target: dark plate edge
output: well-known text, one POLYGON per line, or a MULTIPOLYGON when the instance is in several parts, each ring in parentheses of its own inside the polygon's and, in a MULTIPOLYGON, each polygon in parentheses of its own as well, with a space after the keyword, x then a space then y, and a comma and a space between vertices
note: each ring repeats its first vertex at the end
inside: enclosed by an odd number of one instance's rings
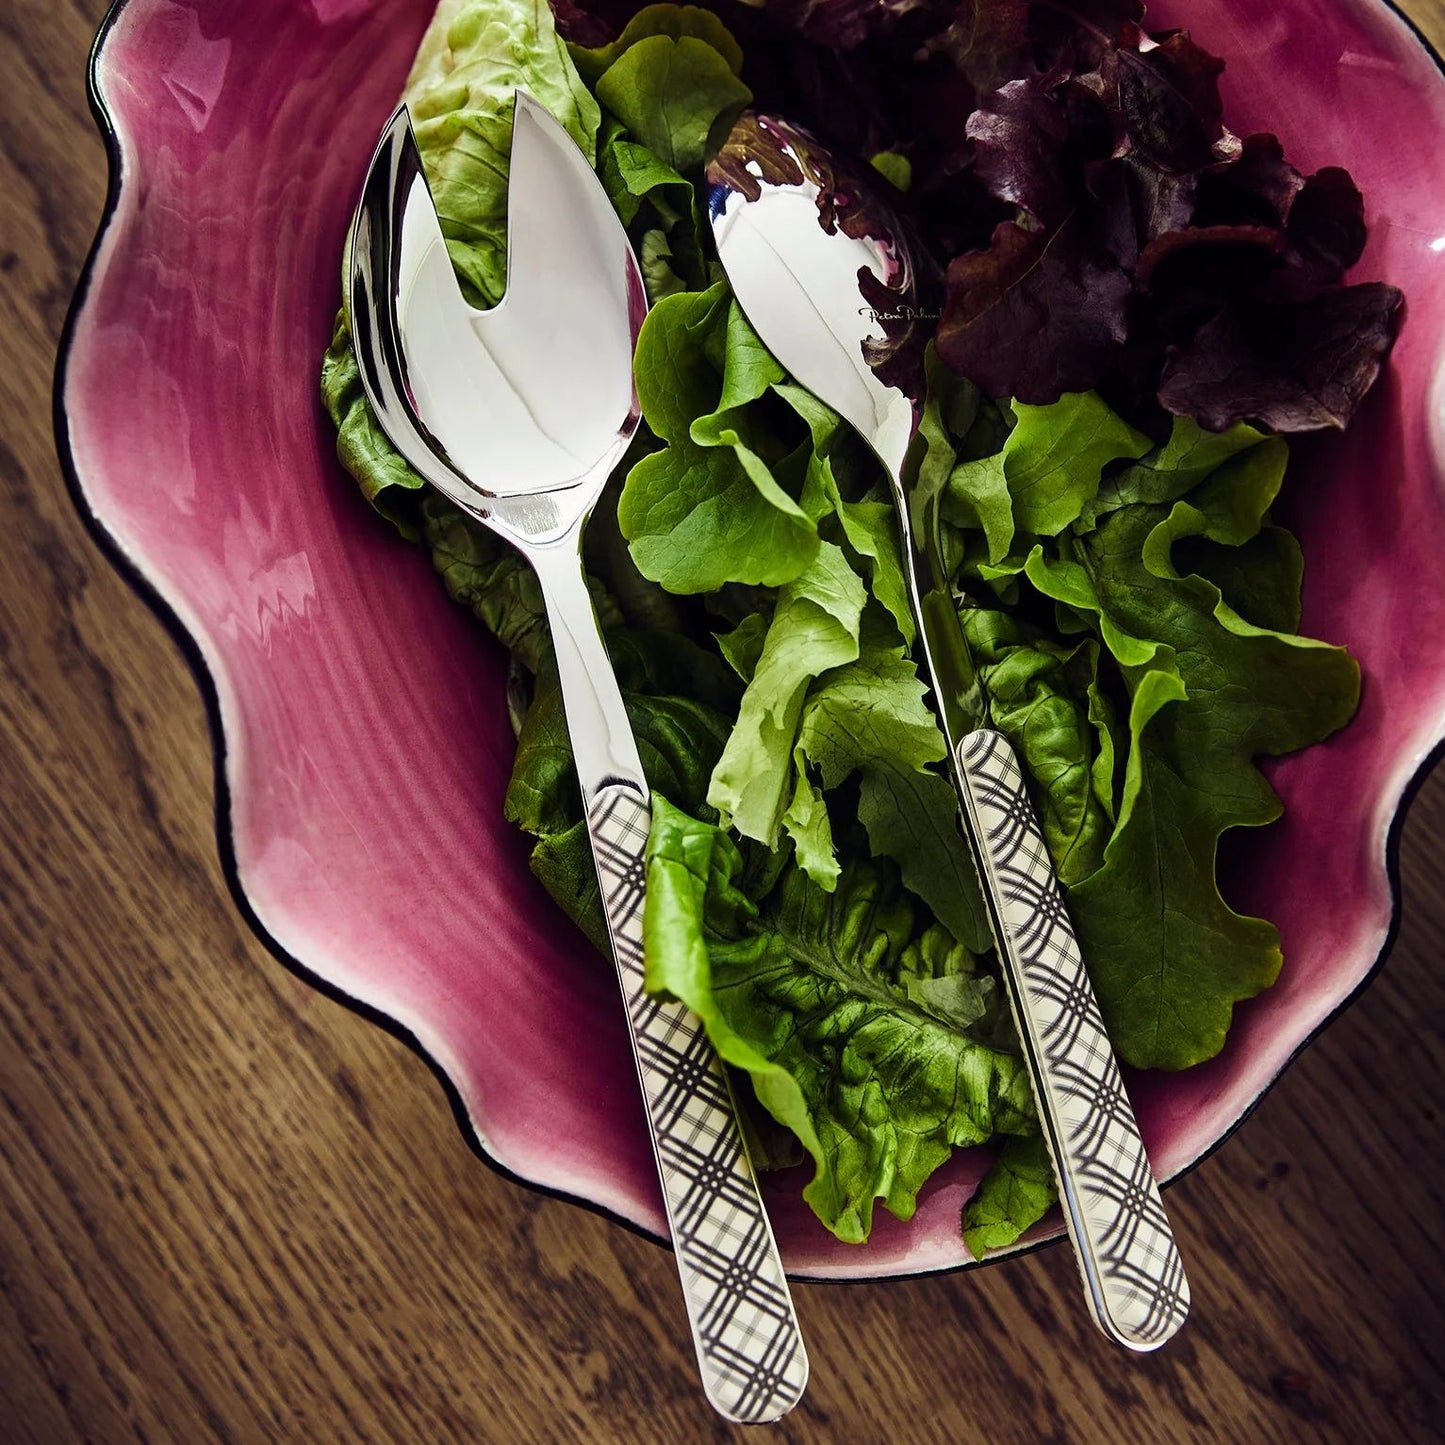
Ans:
MULTIPOLYGON (((104 45, 130 0, 113 0, 92 42, 87 64, 87 97, 93 120, 107 151, 108 183, 102 214, 76 283, 59 339, 52 393, 52 421, 58 459, 73 506, 98 549, 156 616, 189 667, 203 702, 212 744, 215 835, 221 869, 234 903, 247 925, 275 959, 309 986, 396 1038, 422 1059, 441 1087, 462 1137, 474 1155, 500 1176, 535 1193, 578 1206, 668 1250, 671 1242, 596 1201, 526 1179, 488 1153, 453 1080, 413 1033, 391 1016, 338 988, 286 950, 259 919, 240 880, 232 833, 230 792, 226 772, 227 747, 216 686, 198 643, 143 571, 133 562, 89 504, 71 452, 65 393, 74 332, 88 296, 97 259, 117 210, 122 187, 122 148, 100 89, 96 71, 104 45)), ((1165 1188, 1183 1178, 1216 1153, 1251 1116, 1297 1058, 1349 1009, 1378 977, 1399 934, 1402 910, 1399 853, 1405 818, 1417 793, 1445 752, 1444 737, 1433 745, 1401 792, 1386 835, 1385 870, 1392 904, 1382 948, 1367 973, 1285 1060, 1233 1122, 1191 1162, 1160 1183, 1165 1188)), ((838 1277, 789 1272, 789 1278, 800 1282, 838 1285, 884 1283, 957 1273, 1029 1254, 1064 1241, 1062 1226, 1056 1234, 955 1265, 896 1274, 838 1277)), ((1373 0, 1397 18, 1444 76, 1445 61, 1411 18, 1392 0, 1373 0)))

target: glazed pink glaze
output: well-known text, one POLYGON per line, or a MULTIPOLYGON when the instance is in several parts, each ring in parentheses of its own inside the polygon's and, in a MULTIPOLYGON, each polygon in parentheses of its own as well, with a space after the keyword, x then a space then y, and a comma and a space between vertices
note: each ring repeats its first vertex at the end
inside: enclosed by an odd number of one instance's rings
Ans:
MULTIPOLYGON (((121 190, 75 323, 63 394, 71 455, 87 506, 196 641, 218 693, 238 876, 258 918, 278 947, 336 988, 403 1024, 453 1080, 483 1148, 508 1169, 658 1232, 662 1215, 614 978, 530 878, 524 841, 501 820, 511 750, 500 651, 445 596, 423 560, 370 514, 339 467, 315 386, 338 299, 341 244, 373 141, 396 99, 432 0, 129 0, 109 31, 95 74, 121 150, 121 190)), ((1439 341, 1445 316, 1445 191, 1435 178, 1445 145, 1445 80, 1400 19, 1374 0, 1288 0, 1278 5, 1178 0, 1151 9, 1151 26, 1187 22, 1201 44, 1228 57, 1226 118, 1234 130, 1275 129, 1301 168, 1343 163, 1365 187, 1373 237, 1355 278, 1387 278, 1407 291, 1409 315, 1386 378, 1349 435, 1296 448, 1288 506, 1307 555, 1306 631, 1353 648, 1367 677, 1359 720, 1330 744, 1270 766, 1288 815, 1247 842, 1230 874, 1231 899, 1278 922, 1288 960, 1277 987, 1241 1009, 1224 1055, 1181 1076, 1136 1075, 1131 1086, 1157 1171, 1172 1177, 1222 1137, 1315 1030, 1365 978, 1386 942, 1392 911, 1385 842, 1404 790, 1440 737, 1445 709, 1445 512, 1441 486, 1439 341)), ((985 1162, 975 1151, 938 1173, 909 1225, 882 1214, 867 1248, 838 1246, 801 1203, 802 1171, 769 1180, 768 1197, 788 1264, 799 1274, 844 1277, 932 1270, 968 1262, 958 1236, 959 1210, 985 1162)))

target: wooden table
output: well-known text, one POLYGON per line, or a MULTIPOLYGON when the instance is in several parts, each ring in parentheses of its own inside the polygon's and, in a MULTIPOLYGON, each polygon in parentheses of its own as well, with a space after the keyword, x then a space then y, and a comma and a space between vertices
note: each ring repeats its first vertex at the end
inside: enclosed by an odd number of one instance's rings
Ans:
MULTIPOLYGON (((466 1148, 428 1068, 391 1037, 307 988, 270 956, 239 919, 220 875, 213 834, 211 744, 196 687, 173 642, 86 536, 62 484, 51 439, 50 385, 56 338, 103 203, 106 161, 84 105, 84 59, 106 0, 3 0, 0 27, 0 821, 0 1440, 674 1441, 733 1438, 695 1390, 672 1261, 664 1251, 584 1210, 531 1194, 482 1166, 466 1148)), ((1168 1195, 1196 1289, 1193 1323, 1160 1357, 1127 1358, 1092 1331, 1064 1248, 975 1274, 866 1286, 799 1285, 795 1295, 814 1363, 808 1398, 772 1438, 820 1441, 1232 1441, 1440 1439, 1442 1408, 1440 1047, 1445 771, 1419 792, 1403 837, 1404 922, 1384 977, 1289 1071, 1241 1133, 1168 1195)), ((1445 40, 1443 0, 1408 0, 1437 45, 1445 40)))

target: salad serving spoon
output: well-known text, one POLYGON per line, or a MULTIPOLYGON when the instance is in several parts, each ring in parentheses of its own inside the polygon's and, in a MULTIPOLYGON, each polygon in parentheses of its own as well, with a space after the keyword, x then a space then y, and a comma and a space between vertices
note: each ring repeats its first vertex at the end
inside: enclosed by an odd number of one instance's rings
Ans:
POLYGON ((937 500, 920 487, 911 445, 918 429, 923 347, 930 318, 918 271, 926 257, 878 187, 804 132, 780 120, 745 113, 708 169, 708 210, 720 260, 741 308, 766 346, 797 382, 842 414, 874 452, 890 479, 899 520, 902 561, 918 632, 915 655, 932 691, 1002 967, 1066 1221, 1095 1321, 1112 1339, 1139 1352, 1158 1348, 1180 1328, 1190 1305, 1186 1277, 1052 865, 1010 743, 987 724, 988 709, 939 544, 937 500), (912 377, 914 395, 891 382, 912 377))
POLYGON ((796 1404, 806 1385, 808 1364, 783 1267, 742 1138, 726 1075, 695 1016, 677 1002, 650 997, 643 987, 644 863, 652 812, 643 766, 588 591, 580 550, 584 524, 640 421, 631 358, 646 304, 640 271, 624 230, 583 153, 543 105, 517 92, 508 195, 508 289, 499 305, 482 312, 466 303, 450 260, 405 106, 396 113, 380 140, 356 211, 349 263, 348 312, 366 394, 385 433, 410 465, 454 504, 517 547, 536 572, 544 599, 593 855, 704 1389, 718 1412, 744 1424, 776 1420, 796 1404))

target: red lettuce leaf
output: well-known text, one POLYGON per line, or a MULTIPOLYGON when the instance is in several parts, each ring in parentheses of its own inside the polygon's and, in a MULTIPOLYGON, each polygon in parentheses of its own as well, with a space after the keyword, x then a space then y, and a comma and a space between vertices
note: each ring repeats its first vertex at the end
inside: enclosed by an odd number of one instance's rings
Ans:
POLYGON ((1220 432, 1238 420, 1253 420, 1285 433, 1345 426, 1375 379, 1395 333, 1402 296, 1396 288, 1378 282, 1329 289, 1309 300, 1288 305, 1255 305, 1229 308, 1202 326, 1188 346, 1169 348, 1158 393, 1160 402, 1171 412, 1194 417, 1206 428, 1220 432))
POLYGON ((1207 226, 1256 224, 1282 227, 1303 182, 1301 174, 1285 159, 1279 139, 1271 133, 1259 133, 1243 138, 1236 155, 1216 165, 1204 167, 1199 176, 1195 224, 1207 226))
POLYGON ((1091 254, 1079 244, 1080 221, 1073 216, 1044 238, 1010 221, 997 227, 990 249, 963 254, 951 262, 946 275, 947 305, 937 336, 937 350, 947 364, 993 396, 1009 395, 1032 404, 1048 404, 1064 392, 1087 391, 1098 385, 1113 354, 1128 336, 1127 306, 1132 285, 1128 275, 1103 253, 1091 254))
MULTIPOLYGON (((1114 115, 1120 147, 1162 169, 1176 174, 1196 170, 1219 159, 1215 149, 1225 141, 1218 81, 1224 63, 1195 45, 1185 32, 1175 32, 1145 50, 1137 44, 1116 46, 1103 56, 1097 73, 1105 103, 1114 115)), ((1133 26, 1131 38, 1142 41, 1143 35, 1133 26)))
POLYGON ((1142 250, 1163 234, 1186 227, 1194 213, 1197 178, 1192 174, 1174 175, 1140 163, 1135 157, 1127 155, 1094 163, 1087 170, 1087 187, 1096 204, 1096 233, 1100 245, 1123 267, 1133 268, 1142 250))
MULTIPOLYGON (((1096 388, 1137 426, 1167 430, 1169 412, 1200 405, 1212 426, 1236 415, 1290 430, 1345 424, 1376 375, 1401 316, 1387 289, 1336 295, 1366 243, 1364 201, 1350 176, 1335 166, 1304 177, 1271 133, 1236 137, 1227 127, 1218 86, 1223 63, 1180 30, 1147 35, 1138 0, 707 0, 737 37, 757 109, 793 119, 838 153, 864 158, 887 150, 908 160, 913 183, 899 207, 947 272, 937 347, 947 364, 991 394, 1047 405, 1066 391, 1096 388)), ((640 9, 639 0, 555 0, 562 33, 595 46, 640 9)))
POLYGON ((1343 273, 1360 259, 1366 240, 1363 198, 1348 172, 1338 167, 1325 167, 1305 181, 1290 207, 1285 228, 1290 248, 1307 277, 1323 286, 1338 283, 1343 273))
POLYGON ((974 144, 974 173, 994 197, 1027 213, 1031 230, 1052 229, 1063 223, 1074 209, 1064 155, 1071 129, 1067 115, 1049 94, 1050 77, 1013 80, 996 91, 966 121, 965 134, 974 144))
POLYGON ((1260 225, 1234 225, 1198 226, 1168 231, 1155 237, 1141 252, 1134 268, 1134 280, 1141 289, 1153 289, 1166 295, 1191 287, 1208 295, 1247 276, 1246 286, 1266 279, 1287 244, 1285 234, 1276 228, 1260 225))
POLYGON ((1071 56, 1074 69, 1081 72, 1096 69, 1101 59, 1118 41, 1122 35, 1131 34, 1144 17, 1145 7, 1141 0, 1056 0, 1041 0, 1027 6, 1029 34, 1040 52, 1051 57, 1071 56))
POLYGON ((770 18, 780 25, 817 44, 847 50, 855 48, 892 31, 903 17, 929 8, 930 0, 766 0, 765 6, 770 18))
POLYGON ((1073 39, 1062 7, 1045 6, 1049 66, 1006 83, 981 100, 964 127, 973 148, 971 175, 1014 217, 950 263, 937 349, 947 364, 991 394, 1047 405, 1067 391, 1098 388, 1142 426, 1197 405, 1207 426, 1248 418, 1290 431, 1346 425, 1392 343, 1399 307, 1383 290, 1337 297, 1344 273, 1362 254, 1365 238, 1363 198, 1346 171, 1331 166, 1306 179, 1289 164, 1276 137, 1262 133, 1241 140, 1226 129, 1217 81, 1224 65, 1180 31, 1148 38, 1127 9, 1096 17, 1073 13, 1073 39))
POLYGON ((1029 32, 1029 7, 1018 0, 960 0, 949 24, 923 44, 923 53, 931 57, 944 57, 954 72, 966 78, 977 94, 991 92, 1010 79, 1029 72, 1033 47, 1029 32))

